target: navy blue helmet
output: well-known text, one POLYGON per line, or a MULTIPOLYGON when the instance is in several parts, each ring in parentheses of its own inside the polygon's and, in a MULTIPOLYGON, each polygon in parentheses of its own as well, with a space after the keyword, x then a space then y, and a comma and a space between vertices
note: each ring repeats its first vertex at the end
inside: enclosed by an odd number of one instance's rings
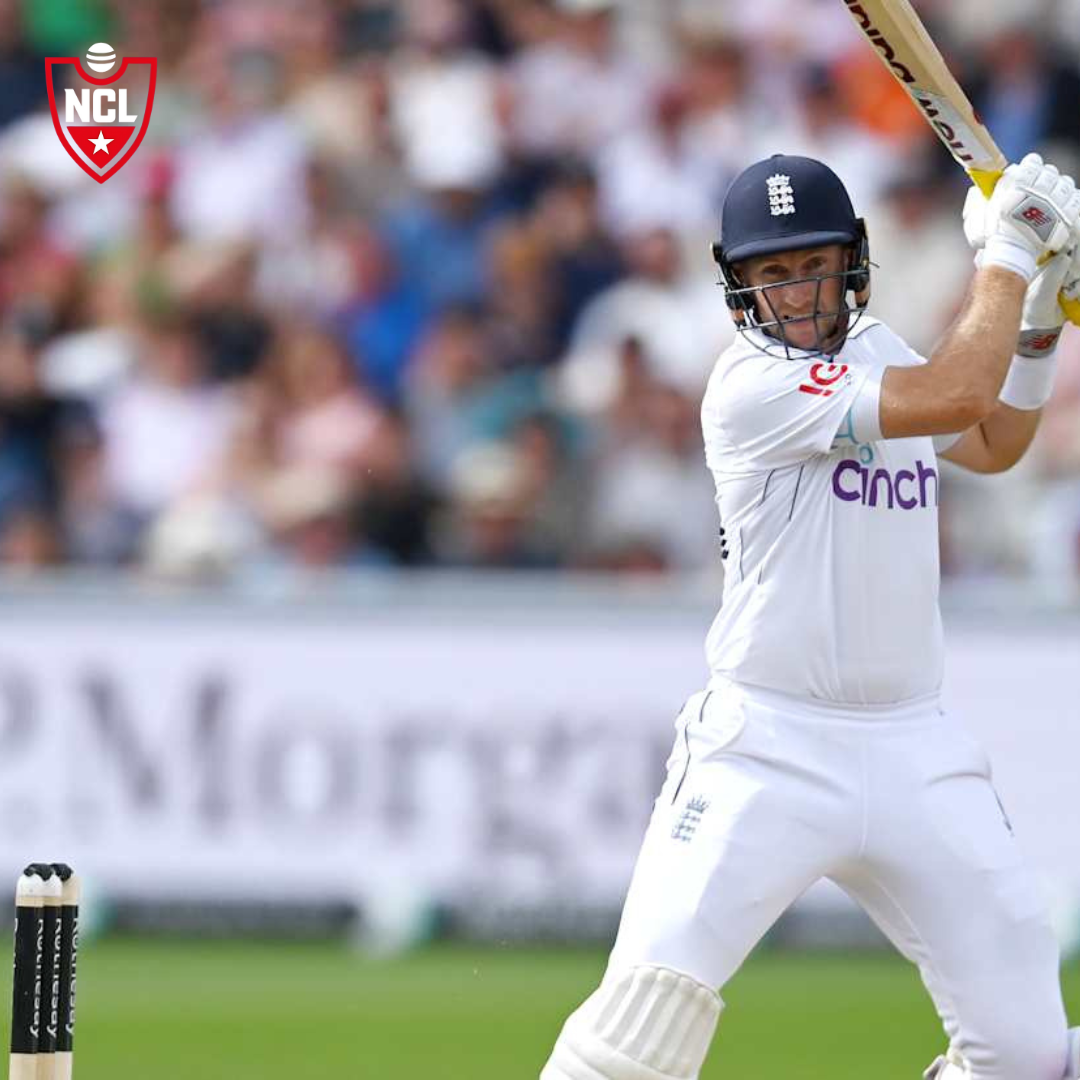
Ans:
MULTIPOLYGON (((762 320, 754 296, 759 290, 748 287, 740 278, 735 264, 753 257, 837 244, 849 249, 848 264, 840 276, 844 278, 843 296, 854 291, 857 307, 864 308, 869 299, 870 267, 867 236, 864 221, 856 216, 848 193, 839 177, 826 164, 810 158, 778 154, 749 166, 731 183, 722 208, 720 242, 713 245, 713 255, 720 268, 727 302, 740 328, 755 326, 784 341, 783 327, 778 321, 762 320)), ((845 331, 851 327, 846 299, 838 313, 845 331)))

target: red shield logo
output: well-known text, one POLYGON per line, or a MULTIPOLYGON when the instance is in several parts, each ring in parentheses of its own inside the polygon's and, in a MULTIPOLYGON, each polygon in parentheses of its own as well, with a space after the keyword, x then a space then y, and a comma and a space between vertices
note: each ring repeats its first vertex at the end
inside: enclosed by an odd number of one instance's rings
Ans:
POLYGON ((93 73, 87 73, 80 57, 46 58, 46 76, 50 110, 57 135, 72 159, 97 182, 102 183, 117 172, 133 155, 144 137, 150 118, 156 82, 156 58, 126 57, 117 67, 115 51, 104 42, 90 47, 84 59, 93 73))

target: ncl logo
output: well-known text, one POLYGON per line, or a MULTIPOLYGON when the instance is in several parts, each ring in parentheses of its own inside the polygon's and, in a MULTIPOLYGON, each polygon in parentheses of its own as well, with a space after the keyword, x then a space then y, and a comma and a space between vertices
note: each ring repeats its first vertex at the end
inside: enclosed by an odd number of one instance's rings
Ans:
POLYGON ((117 54, 110 44, 99 42, 87 49, 84 66, 82 57, 51 57, 46 59, 46 80, 53 125, 62 144, 75 163, 97 182, 102 183, 117 172, 132 156, 144 137, 151 113, 156 82, 156 59, 149 57, 126 57, 117 65, 117 54))

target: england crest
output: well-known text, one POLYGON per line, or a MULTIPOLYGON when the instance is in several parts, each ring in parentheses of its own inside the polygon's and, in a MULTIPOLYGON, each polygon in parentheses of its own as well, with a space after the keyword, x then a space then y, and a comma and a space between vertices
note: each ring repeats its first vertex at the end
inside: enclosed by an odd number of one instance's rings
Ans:
POLYGON ((152 110, 156 80, 156 58, 127 57, 117 66, 116 52, 107 43, 96 43, 86 52, 86 69, 81 57, 46 58, 46 76, 50 110, 58 137, 73 160, 97 182, 102 183, 117 172, 132 157, 145 135, 152 110))

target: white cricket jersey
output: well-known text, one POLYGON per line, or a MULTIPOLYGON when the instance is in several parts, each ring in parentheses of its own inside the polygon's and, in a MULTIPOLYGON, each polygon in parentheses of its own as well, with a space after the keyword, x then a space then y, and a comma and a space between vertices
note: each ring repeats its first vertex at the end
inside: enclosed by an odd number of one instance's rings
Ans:
POLYGON ((777 344, 756 331, 741 335, 718 359, 701 406, 704 442, 728 549, 722 607, 709 632, 706 649, 712 675, 829 703, 869 705, 908 701, 937 693, 942 679, 943 645, 939 606, 938 473, 935 448, 956 440, 925 437, 883 440, 878 417, 881 374, 886 366, 908 366, 926 362, 885 325, 867 316, 858 322, 838 355, 828 358, 792 349, 790 359, 768 355, 761 346, 777 344))

